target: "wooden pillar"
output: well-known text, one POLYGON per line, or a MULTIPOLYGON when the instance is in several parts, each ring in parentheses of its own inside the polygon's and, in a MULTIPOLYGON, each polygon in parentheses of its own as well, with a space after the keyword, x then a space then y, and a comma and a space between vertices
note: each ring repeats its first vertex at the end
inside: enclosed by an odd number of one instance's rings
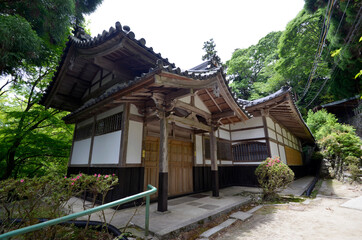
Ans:
POLYGON ((210 150, 211 164, 212 192, 212 196, 214 197, 218 197, 219 195, 219 183, 218 174, 217 155, 217 141, 214 133, 216 129, 214 125, 211 125, 211 131, 209 132, 210 136, 210 150))
POLYGON ((270 141, 268 131, 267 122, 266 117, 269 116, 269 110, 267 110, 261 109, 261 114, 264 128, 264 132, 266 141, 267 149, 267 153, 269 157, 272 157, 271 154, 270 141))
POLYGON ((167 122, 166 113, 164 109, 163 110, 159 110, 160 126, 160 134, 159 157, 159 179, 158 202, 158 206, 157 210, 160 212, 166 212, 168 208, 167 197, 168 199, 168 139, 167 122))

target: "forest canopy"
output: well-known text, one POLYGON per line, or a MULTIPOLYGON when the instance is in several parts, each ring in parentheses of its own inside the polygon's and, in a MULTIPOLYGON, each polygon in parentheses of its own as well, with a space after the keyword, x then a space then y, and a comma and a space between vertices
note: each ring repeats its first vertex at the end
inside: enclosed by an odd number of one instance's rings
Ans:
POLYGON ((362 2, 356 1, 306 0, 304 8, 294 19, 290 21, 283 32, 274 32, 270 33, 260 40, 257 44, 245 49, 239 49, 234 52, 231 59, 227 63, 227 73, 231 80, 231 87, 240 98, 252 100, 268 95, 278 90, 282 85, 290 85, 293 89, 299 107, 310 108, 320 104, 353 96, 360 94, 362 82, 361 76, 357 75, 361 69, 361 44, 359 40, 362 34, 361 21, 361 12, 362 2))

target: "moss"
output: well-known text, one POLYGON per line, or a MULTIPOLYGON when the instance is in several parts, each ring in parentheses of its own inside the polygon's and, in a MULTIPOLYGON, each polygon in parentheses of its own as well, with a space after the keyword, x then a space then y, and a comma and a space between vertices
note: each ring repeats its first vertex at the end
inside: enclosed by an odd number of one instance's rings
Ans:
POLYGON ((309 197, 312 198, 316 198, 317 195, 320 189, 323 182, 322 178, 321 180, 320 178, 315 185, 314 189, 309 197))

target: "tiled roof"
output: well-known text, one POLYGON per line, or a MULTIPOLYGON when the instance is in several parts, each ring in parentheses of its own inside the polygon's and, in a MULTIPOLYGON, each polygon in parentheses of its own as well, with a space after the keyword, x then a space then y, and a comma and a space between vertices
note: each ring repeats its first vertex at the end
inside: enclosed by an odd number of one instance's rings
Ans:
POLYGON ((84 34, 84 30, 81 28, 76 29, 74 32, 74 36, 69 36, 68 41, 64 50, 62 56, 52 80, 49 84, 40 100, 40 104, 43 104, 50 93, 51 90, 54 86, 56 80, 63 65, 69 50, 72 45, 78 48, 84 49, 97 47, 108 40, 113 38, 119 34, 121 34, 127 37, 131 40, 136 43, 143 48, 156 57, 172 67, 175 68, 175 64, 169 62, 168 58, 162 58, 161 53, 154 52, 152 47, 147 47, 145 38, 138 39, 140 40, 135 39, 135 35, 131 30, 130 32, 130 27, 126 25, 122 27, 121 23, 116 21, 115 28, 111 27, 108 32, 104 30, 102 34, 98 34, 97 36, 93 38, 86 34, 84 34))
MULTIPOLYGON (((141 75, 126 83, 121 83, 114 86, 99 96, 88 101, 79 108, 74 111, 65 117, 63 119, 67 119, 78 113, 115 94, 123 89, 127 88, 141 81, 149 76, 156 73, 160 71, 164 71, 186 77, 196 80, 206 80, 216 76, 219 72, 223 74, 222 68, 220 67, 214 69, 207 72, 202 72, 198 73, 186 71, 181 71, 181 68, 176 68, 171 65, 164 66, 162 60, 157 60, 157 68, 150 68, 147 73, 142 73, 141 75)), ((229 92, 233 97, 235 101, 246 115, 251 118, 251 116, 245 109, 242 105, 237 102, 237 100, 229 87, 228 88, 229 92)))
POLYGON ((245 104, 246 107, 249 107, 263 103, 278 97, 288 92, 291 92, 291 87, 287 86, 283 86, 281 89, 276 92, 269 95, 265 97, 254 100, 250 100, 238 99, 238 102, 242 104, 245 104))

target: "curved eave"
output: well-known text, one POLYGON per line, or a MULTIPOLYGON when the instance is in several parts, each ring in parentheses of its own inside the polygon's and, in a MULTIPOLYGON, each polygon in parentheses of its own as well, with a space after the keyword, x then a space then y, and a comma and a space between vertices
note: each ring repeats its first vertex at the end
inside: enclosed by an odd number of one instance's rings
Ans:
MULTIPOLYGON (((111 27, 108 32, 106 31, 96 37, 90 39, 82 40, 74 36, 70 36, 62 55, 62 57, 55 74, 44 93, 40 101, 41 104, 47 107, 53 107, 69 111, 73 111, 81 106, 81 92, 86 90, 86 85, 91 85, 91 80, 88 76, 80 77, 84 68, 91 69, 83 65, 87 64, 94 68, 93 71, 97 71, 96 66, 100 69, 109 66, 109 63, 119 66, 121 65, 117 60, 120 51, 126 51, 130 49, 134 52, 134 58, 137 62, 139 55, 142 56, 142 60, 146 68, 140 68, 128 76, 134 77, 143 72, 147 72, 150 67, 154 67, 157 60, 161 60, 165 64, 175 66, 169 62, 167 58, 162 58, 161 53, 155 53, 152 48, 146 47, 146 41, 142 38, 137 40, 134 33, 126 26, 122 28, 121 24, 118 21, 115 28, 111 27), (76 82, 75 91, 79 93, 75 96, 71 94, 67 95, 64 92, 59 95, 59 89, 64 89, 64 84, 69 85, 66 90, 72 91, 76 82), (79 67, 79 72, 68 70, 74 65, 79 67), (84 87, 79 87, 82 81, 84 87), (71 76, 66 75, 70 72, 71 76), (62 100, 57 99, 62 98, 62 100)), ((120 70, 116 69, 114 70, 122 76, 122 71, 127 71, 127 66, 120 70)), ((128 58, 131 62, 132 57, 128 58)), ((127 79, 127 75, 123 77, 127 79)), ((114 69, 107 69, 112 71, 114 69)))
POLYGON ((246 108, 246 109, 255 116, 259 116, 262 109, 268 112, 271 117, 278 121, 282 125, 298 137, 302 139, 309 144, 314 144, 315 142, 314 137, 309 128, 304 121, 293 99, 293 98, 289 88, 287 91, 280 92, 277 94, 273 94, 265 98, 261 101, 256 100, 250 101, 246 108))

